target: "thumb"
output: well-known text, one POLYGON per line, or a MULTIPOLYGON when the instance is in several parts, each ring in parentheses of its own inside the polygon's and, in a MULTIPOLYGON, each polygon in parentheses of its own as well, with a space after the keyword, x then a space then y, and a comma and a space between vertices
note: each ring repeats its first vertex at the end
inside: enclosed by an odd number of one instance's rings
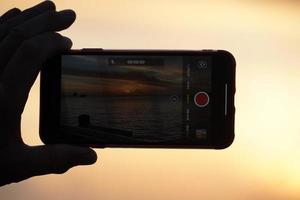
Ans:
POLYGON ((87 147, 83 147, 67 145, 63 144, 59 144, 57 145, 48 145, 42 146, 30 147, 28 152, 27 161, 24 167, 25 169, 29 174, 26 175, 29 177, 34 176, 54 173, 59 174, 65 173, 69 169, 75 166, 80 165, 89 165, 95 163, 97 159, 97 155, 95 151, 87 147))

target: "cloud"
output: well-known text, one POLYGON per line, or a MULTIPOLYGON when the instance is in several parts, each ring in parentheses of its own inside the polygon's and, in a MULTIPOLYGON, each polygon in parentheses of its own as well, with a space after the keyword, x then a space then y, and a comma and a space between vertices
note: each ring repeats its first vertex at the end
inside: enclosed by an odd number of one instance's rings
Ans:
POLYGON ((90 77, 102 79, 123 80, 134 81, 142 84, 149 85, 167 87, 176 87, 181 86, 181 72, 182 68, 178 64, 170 67, 164 66, 159 68, 156 66, 138 66, 140 67, 132 66, 111 66, 107 64, 108 57, 102 56, 100 60, 98 56, 65 56, 63 63, 63 75, 70 75, 82 77, 90 77))

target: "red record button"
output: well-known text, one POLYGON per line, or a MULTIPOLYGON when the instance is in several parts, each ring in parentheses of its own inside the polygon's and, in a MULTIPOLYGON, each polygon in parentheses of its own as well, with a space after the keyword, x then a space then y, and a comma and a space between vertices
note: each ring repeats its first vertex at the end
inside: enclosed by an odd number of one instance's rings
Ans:
POLYGON ((209 101, 209 97, 207 93, 205 92, 199 92, 195 94, 194 99, 195 104, 199 107, 204 107, 208 105, 209 101))

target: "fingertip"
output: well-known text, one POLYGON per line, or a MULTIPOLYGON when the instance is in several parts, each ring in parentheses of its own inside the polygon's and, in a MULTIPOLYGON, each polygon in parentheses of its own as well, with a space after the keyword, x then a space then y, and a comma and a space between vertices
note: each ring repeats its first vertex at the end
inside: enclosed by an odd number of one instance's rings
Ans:
POLYGON ((71 48, 73 45, 73 43, 71 39, 67 37, 63 36, 62 36, 64 44, 64 45, 67 49, 71 49, 71 48))
POLYGON ((90 151, 89 156, 89 163, 87 164, 92 164, 96 163, 98 159, 98 155, 97 154, 95 150, 94 152, 94 150, 89 148, 90 151))
POLYGON ((20 13, 22 11, 18 8, 12 8, 10 11, 10 12, 15 13, 20 13))
POLYGON ((56 10, 56 6, 54 2, 50 0, 45 0, 45 1, 37 5, 42 6, 48 10, 56 10))
POLYGON ((63 10, 57 13, 59 17, 61 17, 65 22, 66 23, 70 25, 73 24, 76 19, 76 15, 75 11, 74 11, 70 9, 66 9, 68 10, 63 10))
POLYGON ((91 156, 92 154, 91 159, 91 164, 92 164, 96 163, 98 159, 98 155, 97 155, 96 151, 92 150, 94 149, 89 149, 91 150, 91 156))
MULTIPOLYGON (((73 43, 71 39, 65 36, 64 36, 57 32, 54 32, 55 39, 58 39, 60 45, 58 45, 59 48, 63 50, 68 49, 70 49, 73 45, 73 43)), ((50 32, 49 34, 51 34, 50 32)))
POLYGON ((97 160, 98 157, 96 152, 92 149, 90 148, 80 147, 82 152, 78 154, 79 160, 81 165, 89 165, 94 164, 97 160))
POLYGON ((92 149, 88 147, 77 146, 65 144, 60 144, 62 145, 57 145, 58 149, 56 150, 60 151, 63 160, 69 160, 72 166, 81 165, 89 165, 95 163, 97 160, 97 156, 96 152, 92 149))
POLYGON ((75 21, 76 17, 76 12, 74 10, 70 9, 65 9, 67 10, 63 10, 69 14, 69 16, 72 16, 72 19, 73 17, 75 21))

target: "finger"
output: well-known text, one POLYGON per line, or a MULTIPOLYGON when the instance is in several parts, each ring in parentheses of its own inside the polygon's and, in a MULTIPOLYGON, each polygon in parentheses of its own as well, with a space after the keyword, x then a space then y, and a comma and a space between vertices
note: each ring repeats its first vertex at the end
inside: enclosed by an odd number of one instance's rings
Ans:
POLYGON ((12 19, 5 21, 0 27, 0 41, 2 40, 11 29, 29 19, 46 11, 51 10, 55 10, 55 4, 51 1, 43 1, 43 2, 31 8, 27 9, 22 12, 17 16, 12 18, 12 19))
POLYGON ((30 38, 42 33, 45 32, 59 31, 67 28, 75 21, 76 15, 74 11, 70 10, 63 10, 65 11, 58 12, 52 11, 48 11, 29 20, 12 29, 5 39, 0 43, 0 55, 2 55, 0 58, 0 74, 12 55, 23 41, 30 38))
POLYGON ((29 158, 32 158, 30 162, 28 162, 28 167, 32 170, 31 174, 38 175, 53 173, 64 173, 69 169, 75 166, 80 165, 89 165, 95 163, 97 159, 97 153, 91 149, 86 147, 82 147, 67 145, 59 144, 61 145, 50 145, 35 147, 31 147, 30 151, 29 158))
POLYGON ((23 162, 21 167, 23 168, 22 172, 19 175, 20 179, 26 179, 35 176, 49 174, 60 174, 64 173, 74 166, 83 165, 91 165, 97 161, 97 155, 95 151, 87 147, 83 147, 67 145, 63 144, 58 144, 56 145, 49 145, 33 147, 28 147, 27 153, 25 154, 25 158, 21 158, 25 161, 23 162))
POLYGON ((24 41, 12 58, 5 69, 1 77, 4 91, 6 95, 8 105, 15 105, 11 109, 11 111, 16 113, 21 114, 25 105, 30 89, 36 78, 43 62, 57 54, 58 54, 71 48, 72 44, 71 39, 64 37, 57 33, 49 32, 24 41))
POLYGON ((9 10, 0 17, 0 24, 16 16, 21 13, 21 10, 17 8, 14 8, 9 10))

